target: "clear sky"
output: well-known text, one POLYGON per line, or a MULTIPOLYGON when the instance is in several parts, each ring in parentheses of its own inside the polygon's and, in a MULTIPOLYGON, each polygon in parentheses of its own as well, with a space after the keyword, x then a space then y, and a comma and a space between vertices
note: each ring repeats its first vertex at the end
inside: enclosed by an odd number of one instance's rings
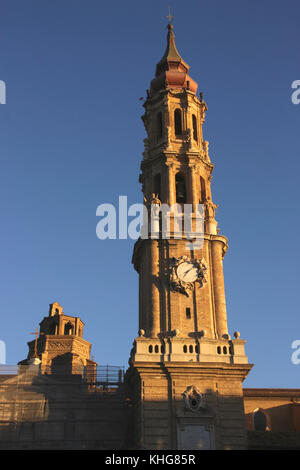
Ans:
MULTIPOLYGON (((145 96, 157 64, 165 51, 168 1, 125 1, 104 2, 97 0, 1 0, 0 29, 1 56, 0 79, 6 82, 6 105, 0 105, 0 178, 1 206, 0 313, 1 317, 0 340, 6 342, 8 363, 13 365, 27 356, 27 342, 52 303, 59 300, 66 314, 80 316, 85 323, 84 337, 92 343, 92 353, 99 364, 127 365, 130 350, 138 329, 138 277, 131 264, 134 240, 99 240, 96 236, 96 207, 103 203, 117 203, 119 195, 127 195, 129 204, 143 201, 138 177, 145 133, 141 119, 143 108, 139 98, 145 96)), ((204 134, 210 145, 211 159, 215 165, 212 187, 214 202, 219 205, 217 216, 221 233, 229 238, 229 249, 224 261, 226 295, 230 335, 237 329, 245 341, 249 362, 256 364, 244 384, 249 387, 300 387, 300 365, 291 364, 292 342, 300 338, 299 317, 299 174, 300 166, 299 143, 300 105, 291 103, 292 81, 300 79, 299 56, 300 33, 299 28, 300 5, 298 0, 240 0, 180 1, 171 2, 177 48, 190 67, 190 74, 198 83, 208 105, 204 134)))

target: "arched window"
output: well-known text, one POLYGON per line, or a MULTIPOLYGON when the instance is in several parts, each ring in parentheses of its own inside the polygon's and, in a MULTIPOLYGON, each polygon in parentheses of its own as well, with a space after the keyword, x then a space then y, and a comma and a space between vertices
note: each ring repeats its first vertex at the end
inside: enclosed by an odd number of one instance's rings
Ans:
POLYGON ((56 333, 56 325, 57 327, 56 323, 53 322, 50 326, 49 329, 49 335, 55 335, 56 333))
POLYGON ((186 202, 186 192, 185 179, 183 174, 179 173, 177 173, 175 178, 176 192, 176 203, 180 203, 185 204, 186 202))
POLYGON ((175 134, 176 136, 180 136, 182 133, 182 127, 181 110, 178 108, 177 108, 174 113, 174 118, 175 130, 175 134))
POLYGON ((204 178, 201 175, 200 177, 200 185, 201 199, 201 203, 205 203, 204 202, 206 198, 206 187, 204 178))
POLYGON ((64 329, 64 334, 67 335, 73 335, 73 325, 69 322, 70 323, 66 323, 64 329))
POLYGON ((159 173, 155 175, 153 181, 153 190, 154 194, 158 196, 158 197, 161 201, 161 176, 159 173))
POLYGON ((157 140, 160 140, 162 138, 163 134, 163 121, 162 114, 160 111, 157 115, 157 140))
POLYGON ((197 119, 195 115, 192 115, 193 131, 193 137, 195 141, 198 141, 197 130, 197 119))
POLYGON ((257 410, 254 414, 253 418, 253 422, 254 430, 257 431, 266 431, 267 425, 267 419, 265 413, 261 410, 257 410))

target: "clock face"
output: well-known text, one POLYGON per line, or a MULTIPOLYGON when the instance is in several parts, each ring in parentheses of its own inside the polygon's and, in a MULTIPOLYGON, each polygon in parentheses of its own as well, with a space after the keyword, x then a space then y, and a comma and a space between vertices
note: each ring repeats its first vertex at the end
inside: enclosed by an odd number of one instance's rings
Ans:
POLYGON ((198 268, 192 263, 187 261, 182 263, 177 267, 177 275, 180 280, 184 282, 189 283, 193 282, 197 279, 198 275, 198 268))

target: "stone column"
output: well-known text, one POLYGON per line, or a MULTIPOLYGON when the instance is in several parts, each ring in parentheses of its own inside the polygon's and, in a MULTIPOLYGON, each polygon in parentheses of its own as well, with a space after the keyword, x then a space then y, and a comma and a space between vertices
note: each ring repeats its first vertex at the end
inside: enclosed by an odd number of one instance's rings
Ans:
POLYGON ((160 306, 159 283, 159 242, 155 240, 149 240, 150 246, 150 273, 149 273, 151 277, 150 281, 151 291, 151 302, 150 309, 151 309, 149 317, 150 322, 149 329, 149 336, 153 338, 157 336, 160 331, 160 306))
POLYGON ((215 310, 216 326, 217 334, 218 338, 222 338, 224 335, 228 335, 227 315, 226 308, 225 292, 223 270, 223 249, 225 241, 219 238, 220 239, 212 239, 211 241, 212 267, 211 265, 214 299, 215 310))
POLYGON ((173 167, 174 165, 171 163, 166 166, 167 176, 166 186, 167 190, 167 204, 171 207, 176 201, 175 186, 175 182, 174 178, 175 178, 173 167))
POLYGON ((196 179, 197 169, 196 165, 193 165, 189 167, 189 179, 190 197, 189 203, 191 203, 193 208, 193 212, 195 212, 198 201, 198 195, 197 184, 196 179))

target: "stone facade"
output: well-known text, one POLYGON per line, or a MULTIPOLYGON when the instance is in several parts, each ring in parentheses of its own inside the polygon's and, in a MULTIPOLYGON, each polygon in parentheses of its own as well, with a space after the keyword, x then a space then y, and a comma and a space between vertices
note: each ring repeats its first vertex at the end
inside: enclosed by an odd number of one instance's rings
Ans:
POLYGON ((128 378, 132 383, 132 388, 135 393, 133 399, 136 406, 134 437, 135 447, 145 449, 164 449, 199 450, 208 448, 217 449, 243 449, 247 446, 244 414, 243 407, 243 394, 241 384, 245 374, 245 368, 235 365, 195 363, 146 363, 135 363, 128 373, 128 378), (192 435, 186 439, 184 432, 192 435), (202 439, 206 433, 206 439, 202 439))

